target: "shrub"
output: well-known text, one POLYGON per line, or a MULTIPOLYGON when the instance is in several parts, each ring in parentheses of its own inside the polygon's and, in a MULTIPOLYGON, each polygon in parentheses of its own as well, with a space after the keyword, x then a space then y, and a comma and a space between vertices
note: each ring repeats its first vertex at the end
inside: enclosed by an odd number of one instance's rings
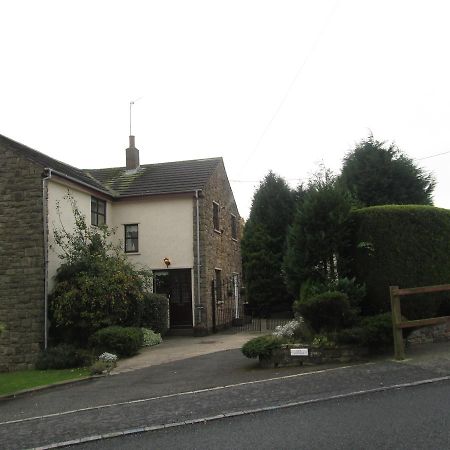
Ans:
POLYGON ((87 355, 71 345, 67 344, 60 344, 54 347, 50 347, 42 351, 38 356, 35 366, 37 370, 60 369, 64 369, 84 366, 89 364, 89 359, 87 355))
MULTIPOLYGON (((52 326, 51 333, 58 339, 77 343, 81 346, 85 345, 89 336, 97 330, 111 325, 132 326, 140 326, 144 294, 151 284, 151 272, 137 269, 128 261, 121 248, 113 244, 110 238, 113 233, 107 226, 96 227, 88 226, 85 218, 78 209, 75 200, 69 195, 65 196, 71 204, 75 223, 74 231, 68 232, 65 228, 53 230, 55 242, 60 252, 59 256, 63 261, 56 274, 54 290, 49 298, 49 310, 52 326)), ((57 206, 58 215, 60 213, 59 204, 57 206)))
MULTIPOLYGON (((367 293, 362 306, 363 315, 373 315, 390 311, 389 285, 395 285, 403 288, 442 284, 450 282, 450 220, 450 211, 430 206, 404 205, 388 205, 360 209, 352 212, 350 217, 351 243, 343 250, 349 273, 355 276, 358 281, 365 284, 367 293)), ((426 317, 432 317, 438 314, 444 294, 412 296, 402 300, 402 314, 411 320, 426 317)))
POLYGON ((162 335, 165 335, 168 329, 168 313, 169 303, 168 299, 165 295, 152 293, 146 293, 143 299, 143 308, 141 326, 148 328, 162 335))
POLYGON ((391 313, 386 313, 377 315, 364 317, 357 326, 356 326, 342 330, 337 334, 337 341, 342 344, 348 344, 364 346, 368 347, 372 352, 383 350, 393 345, 393 335, 391 313))
POLYGON ((294 304, 295 311, 302 316, 312 328, 315 332, 326 331, 334 331, 352 323, 355 319, 356 312, 352 309, 347 295, 343 293, 335 291, 329 291, 298 301, 294 304))
POLYGON ((391 312, 367 317, 362 320, 360 325, 363 330, 364 342, 371 350, 380 350, 393 346, 393 333, 391 312))
POLYGON ((284 338, 271 335, 266 335, 264 336, 260 336, 252 339, 243 345, 242 352, 246 357, 251 358, 258 358, 256 357, 266 358, 270 357, 273 350, 282 347, 280 346, 288 341, 284 338))
POLYGON ((100 352, 110 352, 118 355, 122 357, 131 356, 137 353, 143 342, 143 334, 141 328, 131 327, 110 326, 99 330, 90 337, 89 342, 91 346, 100 352))
POLYGON ((161 335, 160 333, 156 333, 150 329, 142 328, 143 338, 143 345, 144 347, 153 346, 161 343, 162 341, 161 335))

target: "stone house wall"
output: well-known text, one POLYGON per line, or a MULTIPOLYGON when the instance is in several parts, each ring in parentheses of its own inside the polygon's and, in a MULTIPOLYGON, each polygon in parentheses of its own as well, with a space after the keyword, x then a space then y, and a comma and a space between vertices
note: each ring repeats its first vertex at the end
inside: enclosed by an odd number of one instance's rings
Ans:
MULTIPOLYGON (((201 311, 201 326, 211 332, 213 324, 213 298, 212 283, 216 276, 215 269, 221 269, 221 276, 225 291, 233 274, 238 274, 241 281, 242 275, 241 252, 240 248, 241 234, 240 226, 241 222, 237 206, 222 162, 217 168, 211 177, 205 190, 201 193, 200 202, 200 245, 201 267, 201 303, 203 307, 201 311), (213 218, 213 202, 219 203, 220 212, 220 233, 214 229, 213 218), (232 239, 231 228, 231 214, 236 217, 237 239, 232 239)), ((226 292, 222 292, 224 303, 216 306, 216 321, 221 308, 230 308, 231 297, 226 292)), ((197 262, 195 249, 194 272, 197 262)), ((195 199, 194 201, 194 225, 195 223, 195 199)), ((195 280, 194 293, 197 289, 195 280)), ((196 273, 193 278, 196 280, 196 273)))
POLYGON ((0 320, 6 327, 0 338, 0 371, 10 371, 31 368, 44 340, 44 253, 42 169, 39 165, 21 157, 0 145, 0 320))

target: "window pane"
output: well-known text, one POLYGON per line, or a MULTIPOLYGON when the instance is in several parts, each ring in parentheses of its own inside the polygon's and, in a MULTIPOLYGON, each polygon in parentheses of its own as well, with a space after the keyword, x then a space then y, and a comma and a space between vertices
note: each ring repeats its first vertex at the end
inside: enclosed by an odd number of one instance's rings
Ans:
POLYGON ((105 215, 106 205, 106 203, 104 201, 98 200, 98 213, 104 215, 105 215))
POLYGON ((132 225, 125 225, 125 252, 138 252, 138 227, 137 223, 132 225))

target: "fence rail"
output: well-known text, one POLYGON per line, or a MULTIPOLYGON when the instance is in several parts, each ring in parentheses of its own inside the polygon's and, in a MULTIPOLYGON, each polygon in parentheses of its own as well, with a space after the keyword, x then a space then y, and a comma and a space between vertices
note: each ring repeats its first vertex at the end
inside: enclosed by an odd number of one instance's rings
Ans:
POLYGON ((400 297, 417 294, 450 291, 450 284, 446 284, 440 285, 400 289, 398 286, 390 286, 390 293, 393 329, 394 345, 395 358, 399 360, 405 359, 405 349, 403 339, 403 329, 408 328, 425 326, 438 324, 446 322, 450 320, 450 316, 446 316, 407 321, 402 319, 401 310, 400 297))

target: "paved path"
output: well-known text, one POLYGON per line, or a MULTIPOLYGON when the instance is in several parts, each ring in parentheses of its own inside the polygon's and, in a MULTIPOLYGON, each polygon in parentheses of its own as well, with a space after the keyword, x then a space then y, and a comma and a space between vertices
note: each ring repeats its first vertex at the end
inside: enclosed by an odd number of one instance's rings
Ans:
POLYGON ((171 336, 165 337, 162 343, 158 345, 144 349, 136 356, 124 360, 120 360, 117 367, 113 372, 116 374, 161 364, 172 362, 221 351, 241 348, 249 339, 262 334, 249 332, 241 333, 230 333, 225 333, 215 334, 204 337, 180 336, 171 336))

